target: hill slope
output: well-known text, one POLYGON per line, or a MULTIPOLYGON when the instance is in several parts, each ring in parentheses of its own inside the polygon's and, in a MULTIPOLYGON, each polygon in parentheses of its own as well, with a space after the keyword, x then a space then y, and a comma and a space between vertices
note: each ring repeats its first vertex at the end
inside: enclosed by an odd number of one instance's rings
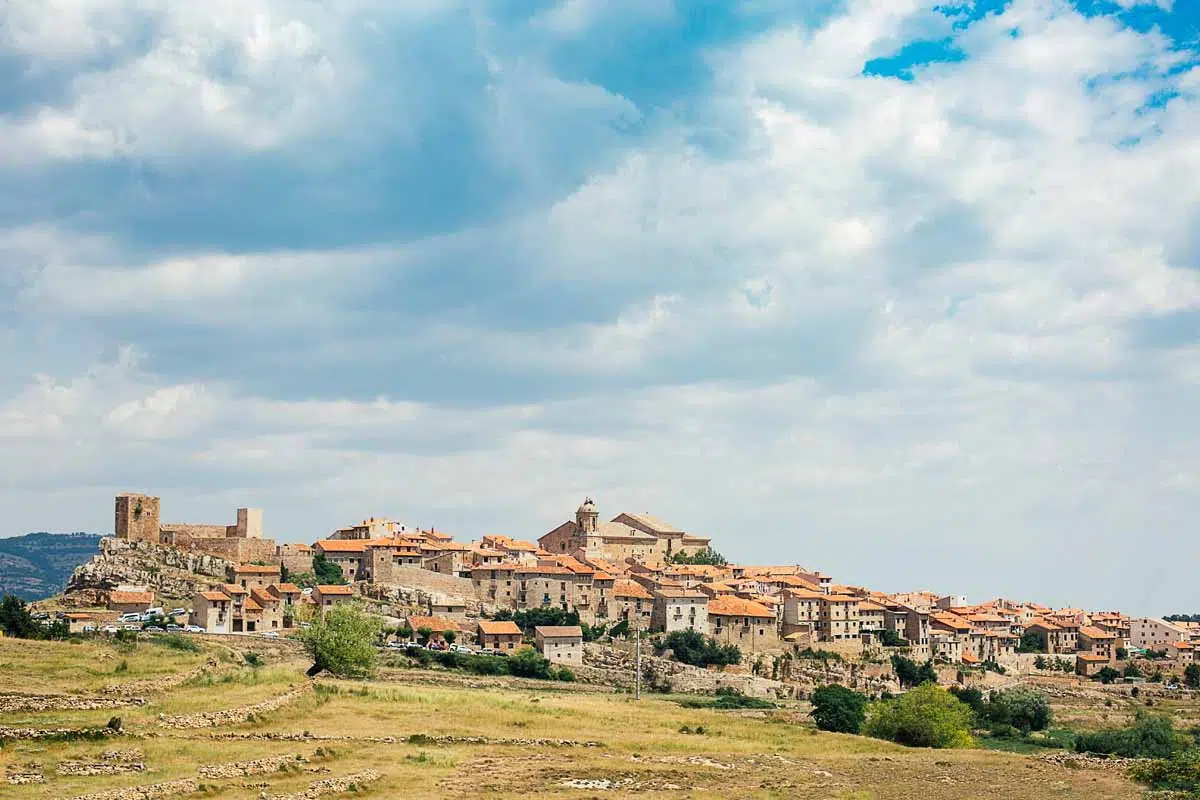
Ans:
POLYGON ((54 595, 62 591, 75 568, 91 559, 99 550, 100 535, 81 533, 57 534, 38 532, 10 538, 0 538, 0 595, 11 593, 27 601, 40 599, 54 595))

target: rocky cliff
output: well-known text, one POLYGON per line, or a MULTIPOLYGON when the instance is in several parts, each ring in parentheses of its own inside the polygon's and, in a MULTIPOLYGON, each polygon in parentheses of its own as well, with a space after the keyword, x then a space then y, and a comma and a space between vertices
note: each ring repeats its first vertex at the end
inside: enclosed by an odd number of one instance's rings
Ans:
POLYGON ((67 585, 65 599, 80 605, 89 605, 100 601, 103 593, 119 584, 148 585, 165 602, 190 602, 197 592, 225 582, 227 569, 232 566, 230 562, 213 556, 145 542, 111 538, 101 539, 99 554, 75 569, 67 585))
POLYGON ((25 601, 37 600, 60 593, 75 568, 96 554, 101 537, 95 534, 77 533, 55 533, 37 532, 15 537, 0 539, 0 595, 13 594, 25 601))

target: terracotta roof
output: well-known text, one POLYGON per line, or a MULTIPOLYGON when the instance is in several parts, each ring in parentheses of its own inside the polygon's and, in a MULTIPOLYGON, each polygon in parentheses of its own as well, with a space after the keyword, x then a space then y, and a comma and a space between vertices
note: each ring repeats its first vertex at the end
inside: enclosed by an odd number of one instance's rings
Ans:
POLYGON ((1055 631, 1063 629, 1060 626, 1045 619, 1039 618, 1030 621, 1026 627, 1027 631, 1029 628, 1038 627, 1050 631, 1055 631))
POLYGON ((537 566, 535 567, 521 567, 516 570, 517 574, 530 575, 574 575, 572 571, 564 567, 558 566, 537 566))
POLYGON ((1079 634, 1091 639, 1101 640, 1116 639, 1116 634, 1091 626, 1080 627, 1079 634))
POLYGON ((323 552, 358 553, 365 552, 367 544, 366 540, 322 540, 315 543, 315 547, 323 552))
POLYGON ((324 596, 353 596, 353 591, 352 587, 345 585, 319 585, 314 588, 316 592, 324 596))
POLYGON ((501 621, 485 620, 480 620, 477 622, 480 634, 493 635, 521 635, 522 631, 516 623, 510 620, 501 621))
POLYGON ((861 600, 859 608, 860 612, 882 612, 887 610, 881 605, 869 600, 861 600))
POLYGON ((669 599, 707 599, 707 595, 702 592, 695 590, 671 587, 667 588, 657 589, 653 594, 669 599))
POLYGON ((601 571, 596 571, 593 577, 593 581, 611 581, 615 580, 614 577, 605 572, 601 571))
POLYGON ((279 566, 271 566, 247 564, 235 566, 234 571, 235 574, 250 574, 271 575, 279 573, 281 571, 279 566))
POLYGON ((130 591, 111 591, 108 596, 108 603, 113 604, 149 604, 153 602, 154 596, 152 592, 130 591))
POLYGON ((946 612, 935 612, 930 615, 931 620, 937 624, 958 631, 971 631, 971 625, 965 620, 957 615, 946 612))
POLYGON ((756 617, 775 619, 775 613, 758 603, 740 598, 729 596, 719 596, 709 600, 707 608, 709 615, 756 617))
POLYGON ((617 597, 630 597, 649 600, 654 598, 646 589, 636 582, 628 580, 618 580, 614 582, 613 595, 617 597))
POLYGON ((446 618, 434 616, 408 616, 407 621, 408 625, 415 631, 423 627, 428 627, 435 633, 442 633, 448 631, 458 631, 462 629, 457 622, 446 618))
POLYGON ((979 663, 980 660, 975 656, 968 652, 963 652, 961 658, 964 663, 979 663))
POLYGON ((1107 662, 1110 660, 1108 657, 1089 653, 1081 653, 1077 655, 1077 659, 1087 662, 1097 663, 1102 662, 1107 662))
POLYGON ((255 586, 250 593, 252 598, 261 605, 262 604, 273 604, 278 603, 278 599, 268 592, 255 586))
POLYGON ((824 601, 831 603, 845 603, 858 602, 860 598, 848 595, 840 594, 831 594, 829 595, 823 595, 824 601))
POLYGON ((219 591, 203 591, 199 593, 201 597, 210 602, 230 602, 231 598, 219 591))
POLYGON ((785 589, 783 593, 787 596, 795 597, 796 599, 818 600, 827 596, 818 591, 807 589, 785 589))
POLYGON ((242 606, 245 611, 262 611, 263 607, 257 603, 254 599, 247 599, 242 606))
POLYGON ((281 592, 291 594, 297 594, 302 592, 302 589, 297 585, 290 583, 281 583, 276 587, 281 592))
POLYGON ((220 589, 226 594, 231 596, 240 595, 246 595, 249 593, 244 588, 236 584, 223 584, 220 589))
POLYGON ((582 631, 580 626, 539 626, 535 628, 535 633, 540 635, 544 638, 564 638, 575 637, 582 638, 582 631))

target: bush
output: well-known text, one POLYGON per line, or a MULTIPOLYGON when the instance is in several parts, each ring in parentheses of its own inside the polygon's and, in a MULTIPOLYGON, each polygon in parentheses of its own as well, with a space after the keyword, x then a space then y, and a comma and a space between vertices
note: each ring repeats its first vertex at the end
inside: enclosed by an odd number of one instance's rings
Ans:
POLYGON ((1175 755, 1168 759, 1162 759, 1134 765, 1129 773, 1135 780, 1148 786, 1153 790, 1186 793, 1200 797, 1200 750, 1194 749, 1175 755))
POLYGON ((929 682, 916 687, 895 700, 875 703, 868 707, 865 729, 868 735, 912 747, 951 748, 971 747, 973 743, 970 733, 973 711, 947 691, 929 682))
POLYGON ((553 672, 553 679, 564 682, 574 682, 576 677, 573 671, 563 665, 553 672))
POLYGON ((495 620, 510 620, 515 622, 525 634, 531 635, 536 627, 545 626, 581 626, 578 613, 557 608, 532 608, 515 612, 505 609, 498 612, 495 616, 495 620))
POLYGON ((722 646, 713 639, 705 636, 694 630, 689 630, 671 632, 662 642, 661 646, 672 651, 672 658, 679 662, 696 666, 738 664, 741 660, 741 650, 733 645, 722 646))
POLYGON ((551 662, 540 655, 537 651, 530 647, 523 647, 514 654, 508 657, 508 666, 511 674, 518 677, 545 679, 551 679, 551 662))
POLYGON ((1116 669, 1109 666, 1106 666, 1097 672, 1096 679, 1105 684, 1110 684, 1122 676, 1116 669))
POLYGON ((1172 718, 1164 715, 1140 712, 1131 728, 1081 733, 1076 737, 1076 751, 1130 758, 1169 758, 1185 749, 1187 738, 1174 730, 1172 718))
POLYGON ((1052 721, 1052 713, 1049 701, 1046 695, 1032 687, 1020 686, 1008 690, 992 692, 981 716, 991 723, 1011 726, 1017 729, 1023 734, 1047 729, 1052 721))
POLYGON ((807 647, 797 653, 797 658, 814 660, 840 662, 844 660, 840 654, 822 649, 814 649, 811 647, 807 647))
POLYGON ((341 567, 330 561, 322 554, 316 554, 313 558, 313 576, 317 584, 324 585, 341 585, 347 582, 341 567))
POLYGON ((774 708, 775 704, 764 699, 749 697, 738 690, 730 687, 721 687, 716 690, 716 698, 711 707, 717 709, 727 710, 734 709, 761 709, 774 708))
POLYGON ((811 714, 818 728, 825 731, 854 734, 859 734, 866 717, 867 698, 863 695, 840 685, 829 685, 817 688, 812 695, 812 702, 814 709, 811 714))
POLYGON ((1195 689, 1200 689, 1200 664, 1193 664, 1187 666, 1184 671, 1184 683, 1188 688, 1195 689))
POLYGON ((197 642, 184 636, 177 634, 167 634, 169 635, 159 636, 152 639, 154 643, 169 649, 192 652, 198 652, 201 648, 197 642))
POLYGON ((710 547, 706 547, 690 556, 682 552, 675 553, 671 562, 676 564, 725 566, 728 563, 724 556, 710 547))
POLYGON ((1139 678, 1143 677, 1143 673, 1137 665, 1133 663, 1129 663, 1125 667, 1122 673, 1123 677, 1130 678, 1139 678))
POLYGON ((374 644, 380 629, 379 620, 350 605, 343 604, 335 606, 305 629, 300 630, 299 638, 314 660, 314 666, 309 672, 310 676, 326 670, 339 677, 358 677, 368 675, 374 670, 377 654, 374 644))

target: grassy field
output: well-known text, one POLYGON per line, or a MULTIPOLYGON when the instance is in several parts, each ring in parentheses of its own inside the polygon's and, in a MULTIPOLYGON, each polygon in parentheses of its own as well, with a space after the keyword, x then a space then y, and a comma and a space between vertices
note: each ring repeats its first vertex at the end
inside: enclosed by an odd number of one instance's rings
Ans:
POLYGON ((40 643, 0 639, 0 693, 60 693, 90 696, 112 686, 142 687, 145 706, 91 711, 21 711, 0 715, 0 727, 100 727, 120 715, 124 734, 101 741, 9 741, 0 752, 0 773, 40 771, 45 783, 18 786, 0 783, 0 797, 66 798, 107 789, 196 777, 200 767, 274 756, 301 756, 291 767, 249 777, 199 779, 204 798, 271 797, 302 791, 315 781, 374 769, 383 779, 344 797, 471 797, 806 797, 842 800, 1002 798, 1128 798, 1139 791, 1116 771, 1056 767, 1025 755, 996 752, 911 750, 864 738, 818 733, 807 721, 805 708, 737 712, 684 708, 670 698, 606 693, 504 679, 480 681, 394 669, 369 683, 319 679, 316 690, 277 710, 248 717, 240 712, 224 727, 179 730, 162 725, 163 718, 253 706, 305 683, 306 662, 280 649, 258 669, 236 664, 227 647, 187 653, 144 642, 134 651, 103 643, 40 643), (83 777, 56 774, 63 761, 102 761, 102 752, 140 749, 145 770, 137 774, 83 777), (197 669, 214 660, 206 673, 165 691, 144 691, 146 682, 197 669), (272 740, 271 734, 298 736, 299 740, 272 740), (577 746, 522 741, 564 740, 577 746), (481 737, 482 741, 462 742, 458 737, 481 737))

